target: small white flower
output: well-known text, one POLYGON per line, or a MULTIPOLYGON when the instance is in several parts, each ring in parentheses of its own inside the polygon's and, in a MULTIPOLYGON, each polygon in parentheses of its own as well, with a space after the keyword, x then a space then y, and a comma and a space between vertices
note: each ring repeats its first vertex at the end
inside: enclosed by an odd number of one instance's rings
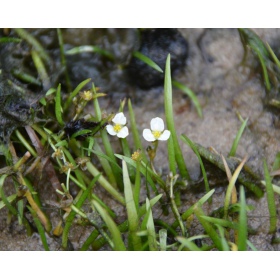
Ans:
POLYGON ((143 136, 146 141, 152 142, 158 140, 165 141, 169 139, 170 135, 170 131, 168 130, 164 130, 164 123, 162 119, 158 117, 152 119, 150 125, 151 125, 151 129, 144 129, 143 132, 143 136))
POLYGON ((122 138, 124 138, 128 136, 129 132, 128 133, 128 128, 124 125, 126 125, 126 118, 122 112, 118 113, 117 113, 112 120, 113 124, 114 125, 110 125, 110 124, 106 126, 106 129, 109 134, 113 136, 117 135, 117 137, 122 138))

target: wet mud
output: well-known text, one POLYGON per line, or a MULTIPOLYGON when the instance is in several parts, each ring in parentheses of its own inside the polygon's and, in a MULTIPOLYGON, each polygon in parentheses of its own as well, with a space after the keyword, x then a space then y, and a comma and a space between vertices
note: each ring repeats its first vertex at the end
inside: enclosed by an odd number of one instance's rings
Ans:
MULTIPOLYGON (((173 105, 175 122, 178 135, 184 134, 193 141, 205 147, 212 147, 219 153, 227 157, 237 133, 241 125, 240 116, 244 119, 248 118, 248 122, 239 144, 236 156, 241 159, 248 155, 247 165, 258 177, 263 178, 263 160, 266 159, 270 170, 280 149, 279 111, 267 105, 268 96, 262 81, 262 73, 258 70, 253 56, 249 55, 245 64, 241 65, 244 51, 237 29, 178 29, 188 50, 179 59, 177 69, 174 69, 174 79, 186 85, 195 92, 202 107, 203 117, 199 117, 194 105, 184 93, 177 89, 173 88, 173 105)), ((139 31, 134 29, 118 30, 67 29, 62 31, 65 47, 68 51, 76 46, 96 44, 114 54, 115 59, 96 53, 85 53, 66 56, 70 78, 73 82, 73 87, 85 79, 91 77, 95 84, 109 95, 101 101, 102 109, 108 113, 118 111, 120 99, 131 98, 135 113, 139 130, 149 127, 150 120, 155 117, 164 118, 163 85, 158 82, 151 84, 148 78, 145 86, 133 81, 126 71, 130 66, 132 52, 142 49, 139 31)), ((250 240, 258 250, 280 250, 280 245, 272 242, 278 235, 269 234, 269 215, 266 197, 258 198, 249 195, 247 201, 254 209, 247 213, 251 233, 250 240)), ((39 235, 35 232, 31 237, 27 237, 24 228, 15 221, 7 225, 7 211, 3 208, 0 213, 0 250, 43 250, 39 235)), ((186 144, 180 141, 192 181, 189 185, 182 188, 182 203, 180 211, 183 212, 196 202, 204 194, 201 170, 196 156, 186 144)), ((27 90, 38 95, 43 93, 46 86, 55 86, 60 79, 64 81, 63 74, 59 60, 59 52, 57 39, 53 30, 43 31, 34 31, 49 52, 53 60, 49 67, 54 72, 49 85, 40 85, 20 84, 27 90)), ((0 51, 2 70, 10 75, 10 79, 17 83, 18 79, 10 74, 18 65, 31 73, 35 69, 27 63, 26 45, 11 50, 7 46, 0 51), (13 57, 8 60, 6 53, 13 57)), ((216 177, 214 167, 207 163, 210 187, 216 189, 211 205, 205 205, 205 212, 210 213, 223 205, 227 180, 223 171, 216 177)), ((60 210, 52 205, 55 200, 55 194, 49 194, 42 177, 40 184, 46 211, 54 223, 59 220, 60 210)), ((280 46, 280 29, 254 29, 260 38, 272 46, 280 46)), ((166 177, 168 170, 166 143, 159 143, 158 151, 155 161, 155 168, 166 177)), ((86 239, 93 227, 75 227, 69 237, 75 251, 86 239)), ((124 210, 97 188, 97 193, 117 213, 120 219, 125 218, 124 210)), ((47 238, 51 250, 60 250, 60 239, 47 238)), ((190 234, 201 234, 201 228, 195 219, 190 227, 190 234)), ((154 209, 154 218, 164 218, 161 207, 154 209)), ((67 84, 63 83, 63 92, 67 95, 67 84)), ((279 198, 276 193, 275 201, 279 210, 279 198)), ((277 186, 278 180, 277 175, 273 180, 277 186)), ((87 108, 88 112, 92 112, 93 108, 87 108)), ((143 146, 148 147, 143 138, 143 146)), ((143 201, 146 195, 143 189, 143 201)), ((113 138, 111 143, 118 142, 113 138)), ((144 73, 141 79, 145 79, 144 73)))

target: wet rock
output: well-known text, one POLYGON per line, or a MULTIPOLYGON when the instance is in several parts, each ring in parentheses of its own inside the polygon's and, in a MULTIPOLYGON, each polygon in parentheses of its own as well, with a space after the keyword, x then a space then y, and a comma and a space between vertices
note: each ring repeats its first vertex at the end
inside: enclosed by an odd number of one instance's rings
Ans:
MULTIPOLYGON (((173 74, 184 67, 188 54, 188 44, 187 42, 177 29, 163 28, 158 29, 148 29, 141 32, 141 45, 139 51, 140 52, 151 59, 156 63, 164 70, 167 56, 170 52, 171 56, 171 70, 173 74)), ((158 86, 163 85, 164 75, 155 70, 137 58, 133 57, 127 68, 127 72, 130 82, 138 86, 143 89, 147 89, 158 86)))

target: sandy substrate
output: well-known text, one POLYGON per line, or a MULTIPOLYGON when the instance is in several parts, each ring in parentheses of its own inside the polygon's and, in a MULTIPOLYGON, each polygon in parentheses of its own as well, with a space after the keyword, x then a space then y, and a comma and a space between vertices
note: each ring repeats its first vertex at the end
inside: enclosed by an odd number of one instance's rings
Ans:
MULTIPOLYGON (((279 116, 272 112, 264 105, 265 91, 260 82, 260 76, 252 73, 248 67, 239 66, 243 56, 243 48, 238 33, 236 29, 179 29, 189 43, 190 52, 185 72, 175 77, 175 79, 188 86, 196 93, 203 110, 203 118, 199 117, 192 103, 182 92, 174 89, 173 96, 174 115, 178 136, 185 134, 193 141, 207 147, 213 146, 220 154, 227 155, 241 123, 238 114, 244 119, 248 118, 248 125, 241 139, 237 152, 238 157, 243 158, 248 155, 248 164, 258 175, 263 176, 263 159, 266 158, 269 168, 273 164, 276 153, 280 151, 280 143, 279 116)), ((138 125, 140 131, 149 126, 151 118, 158 116, 164 118, 163 88, 158 88, 147 91, 135 89, 129 93, 134 107, 138 125)), ((15 221, 9 226, 6 225, 7 213, 4 209, 0 211, 0 250, 43 250, 38 233, 27 238, 24 228, 15 221)), ((269 226, 269 217, 266 196, 258 200, 251 198, 247 199, 248 204, 255 206, 255 210, 248 213, 249 224, 258 234, 250 236, 250 240, 258 250, 280 250, 279 245, 271 245, 272 235, 268 234, 269 226)), ((192 179, 197 180, 201 179, 201 174, 198 162, 194 154, 187 145, 180 141, 192 179)), ((167 143, 160 143, 155 163, 156 168, 167 175, 167 143)), ((83 243, 92 229, 91 227, 85 228, 78 227, 71 234, 70 239, 75 250, 83 243)), ((280 38, 280 29, 256 29, 256 33, 265 41, 272 45, 276 44, 280 38)), ((185 210, 198 200, 203 194, 187 191, 182 195, 183 202, 181 211, 185 210)), ((209 212, 221 206, 225 195, 224 188, 219 186, 213 197, 213 204, 204 209, 209 212)), ((102 105, 104 110, 112 112, 112 106, 118 104, 119 100, 114 100, 114 92, 108 92, 111 100, 104 100, 102 105)), ((60 250, 60 241, 52 238, 47 238, 51 250, 60 250)), ((104 197, 112 206, 115 211, 120 213, 120 217, 124 217, 123 208, 114 204, 108 197, 104 197)), ((55 222, 59 216, 59 209, 48 210, 55 222)), ((195 221, 189 232, 194 234, 200 232, 200 228, 195 226, 195 221)), ((155 209, 154 216, 162 218, 161 209, 155 209)), ((277 208, 279 206, 279 199, 276 195, 277 208)), ((46 207, 50 207, 46 202, 49 198, 45 200, 46 207)), ((143 141, 144 148, 148 145, 143 141)), ((210 187, 215 188, 214 182, 210 187)))

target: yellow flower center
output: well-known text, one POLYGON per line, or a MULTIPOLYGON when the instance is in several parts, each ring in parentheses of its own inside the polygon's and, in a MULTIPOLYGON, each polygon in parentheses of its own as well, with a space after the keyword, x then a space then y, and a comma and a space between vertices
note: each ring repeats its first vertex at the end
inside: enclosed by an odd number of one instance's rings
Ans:
POLYGON ((119 124, 117 124, 113 126, 114 131, 118 133, 119 131, 120 133, 120 131, 122 128, 123 127, 119 124))
POLYGON ((81 93, 81 97, 85 100, 88 101, 92 99, 93 95, 91 91, 85 91, 81 93))
POLYGON ((161 135, 163 133, 160 131, 152 131, 152 133, 157 140, 161 135))

